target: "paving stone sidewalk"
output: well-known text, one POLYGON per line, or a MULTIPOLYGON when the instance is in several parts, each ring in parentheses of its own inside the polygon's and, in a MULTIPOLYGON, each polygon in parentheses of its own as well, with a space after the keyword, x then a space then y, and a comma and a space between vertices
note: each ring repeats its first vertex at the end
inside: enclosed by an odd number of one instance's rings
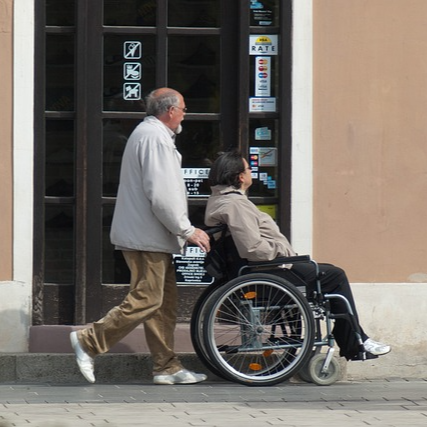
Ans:
POLYGON ((0 384, 0 427, 24 426, 35 427, 110 427, 143 426, 188 427, 194 426, 215 427, 314 426, 361 427, 371 426, 400 427, 407 426, 414 427, 427 425, 427 379, 388 379, 375 381, 340 382, 328 387, 320 387, 312 384, 287 382, 273 387, 248 387, 232 383, 214 382, 182 386, 156 386, 149 383, 76 385, 31 384, 0 384))

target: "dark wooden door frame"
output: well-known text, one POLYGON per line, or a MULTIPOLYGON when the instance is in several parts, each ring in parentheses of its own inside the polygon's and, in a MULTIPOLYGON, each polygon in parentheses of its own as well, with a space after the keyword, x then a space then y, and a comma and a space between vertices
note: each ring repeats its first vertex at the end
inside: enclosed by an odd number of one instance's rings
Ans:
MULTIPOLYGON (((222 95, 220 113, 214 120, 221 120, 221 138, 225 149, 237 145, 244 153, 248 150, 250 114, 248 110, 249 87, 248 52, 250 34, 276 32, 273 28, 253 28, 249 26, 249 15, 248 0, 221 0, 221 17, 222 27, 218 29, 197 29, 167 28, 167 0, 158 0, 158 24, 156 28, 114 27, 103 27, 101 2, 90 0, 76 0, 75 28, 46 28, 45 0, 39 0, 35 6, 35 113, 34 234, 33 325, 45 323, 45 306, 44 261, 44 209, 46 200, 44 187, 45 165, 45 118, 67 118, 75 120, 76 156, 76 198, 60 198, 49 203, 72 203, 75 207, 75 275, 74 290, 66 295, 74 299, 74 324, 82 324, 98 319, 105 309, 101 296, 105 292, 115 292, 123 296, 126 292, 126 287, 102 285, 102 207, 114 204, 114 198, 102 197, 102 121, 106 118, 144 118, 144 113, 122 112, 104 112, 102 102, 102 85, 103 59, 102 50, 103 36, 108 33, 127 34, 155 34, 157 42, 156 83, 158 87, 167 85, 167 36, 177 34, 220 34, 223 65, 220 72, 222 95), (76 48, 75 63, 75 112, 45 112, 45 37, 48 32, 63 32, 75 35, 76 48), (236 66, 235 72, 231 74, 229 65, 234 62, 236 66)), ((277 113, 256 114, 258 118, 279 118, 280 150, 279 186, 280 192, 277 202, 279 206, 279 224, 284 232, 289 235, 290 202, 291 198, 291 60, 292 0, 283 0, 280 9, 280 83, 277 113)), ((195 114, 193 120, 212 120, 212 114, 195 114)), ((257 203, 272 203, 258 197, 257 203)), ((189 293, 188 289, 182 288, 182 294, 189 293)), ((189 200, 190 204, 204 202, 189 200)))

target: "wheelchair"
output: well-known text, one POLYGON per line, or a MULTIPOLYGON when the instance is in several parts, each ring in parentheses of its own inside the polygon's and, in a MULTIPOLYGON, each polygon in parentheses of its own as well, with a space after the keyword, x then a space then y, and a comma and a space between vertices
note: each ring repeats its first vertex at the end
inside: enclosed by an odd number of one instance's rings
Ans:
MULTIPOLYGON (((359 346, 359 360, 366 359, 359 327, 347 298, 337 294, 322 294, 320 274, 318 264, 307 255, 280 258, 265 262, 244 262, 238 255, 237 266, 231 274, 223 258, 220 274, 210 273, 218 278, 207 287, 196 302, 191 320, 191 339, 196 353, 204 365, 214 374, 226 380, 249 386, 271 386, 284 381, 297 374, 302 380, 324 386, 335 383, 340 377, 340 365, 334 355, 334 338, 332 334, 332 320, 344 316, 350 322, 359 346), (317 272, 316 289, 309 292, 300 279, 294 283, 274 274, 275 269, 283 268, 285 264, 294 264, 300 262, 310 262, 317 272), (344 301, 348 312, 343 314, 332 314, 330 310, 330 300, 338 298, 344 301), (321 351, 324 346, 327 352, 321 351)), ((221 243, 220 257, 231 257, 235 267, 237 250, 228 235, 228 250, 224 246, 226 226, 221 225, 204 230, 210 235, 212 251, 216 251, 221 243)))

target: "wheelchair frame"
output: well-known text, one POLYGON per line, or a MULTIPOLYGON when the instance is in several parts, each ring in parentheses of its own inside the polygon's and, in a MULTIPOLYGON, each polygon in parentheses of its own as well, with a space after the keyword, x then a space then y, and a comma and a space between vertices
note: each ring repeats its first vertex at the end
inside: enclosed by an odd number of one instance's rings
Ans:
MULTIPOLYGON (((200 296, 195 305, 191 321, 191 335, 193 346, 198 356, 208 369, 219 377, 245 385, 264 386, 278 384, 296 374, 303 380, 321 385, 331 385, 340 378, 340 365, 334 355, 334 338, 332 332, 332 320, 338 318, 346 318, 351 324, 359 345, 359 359, 366 359, 360 329, 348 300, 340 294, 322 294, 321 283, 321 274, 318 264, 307 255, 301 256, 281 257, 272 261, 258 262, 249 262, 240 268, 236 277, 230 280, 221 279, 208 286, 200 296), (289 280, 271 274, 271 270, 287 264, 294 264, 300 262, 310 262, 316 270, 316 289, 309 297, 289 280), (333 299, 341 299, 347 308, 347 313, 339 314, 331 314, 329 302, 333 299), (326 335, 321 331, 325 323, 326 335), (326 353, 320 351, 327 346, 326 353), (262 272, 268 268, 269 273, 262 272)), ((225 225, 205 229, 210 236, 212 245, 216 243, 215 237, 220 231, 223 238, 225 225)))

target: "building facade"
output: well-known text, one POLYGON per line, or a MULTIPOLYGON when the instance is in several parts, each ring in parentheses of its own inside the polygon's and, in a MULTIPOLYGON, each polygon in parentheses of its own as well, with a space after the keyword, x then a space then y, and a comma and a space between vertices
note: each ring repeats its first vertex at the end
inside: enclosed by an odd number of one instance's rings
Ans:
MULTIPOLYGON (((206 176, 215 153, 234 147, 240 148, 252 164, 254 183, 250 196, 257 205, 276 219, 298 253, 310 253, 318 261, 337 264, 347 271, 354 290, 362 323, 371 336, 391 343, 394 352, 376 364, 375 374, 417 376, 424 372, 426 342, 422 327, 427 278, 426 229, 422 221, 427 204, 427 155, 426 140, 427 66, 422 59, 427 43, 427 3, 423 0, 263 0, 102 0, 0 0, 0 83, 3 95, 0 133, 2 168, 0 240, 1 352, 27 352, 31 328, 41 325, 81 325, 97 319, 126 294, 127 268, 108 240, 123 147, 131 130, 144 116, 144 95, 155 87, 172 86, 184 94, 188 111, 178 146, 183 155, 183 174, 187 184, 191 220, 201 226, 208 190, 206 176)), ((181 303, 180 321, 188 321, 195 298, 210 280, 182 257, 176 259, 181 303)), ((359 363, 349 368, 356 375, 364 375, 359 363)), ((199 261, 190 256, 192 265, 199 261)))

